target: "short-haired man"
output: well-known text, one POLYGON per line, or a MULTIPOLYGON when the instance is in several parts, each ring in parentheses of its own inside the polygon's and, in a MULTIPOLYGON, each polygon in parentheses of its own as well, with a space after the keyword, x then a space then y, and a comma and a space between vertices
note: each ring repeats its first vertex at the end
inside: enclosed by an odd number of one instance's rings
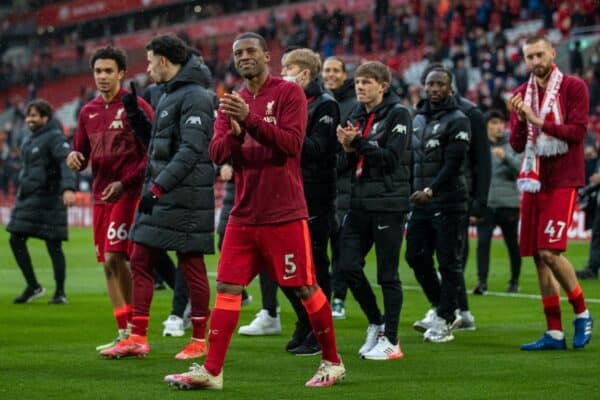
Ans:
MULTIPOLYGON (((336 191, 336 225, 333 229, 331 237, 332 272, 331 276, 332 298, 332 314, 334 319, 346 319, 345 301, 347 293, 347 284, 339 266, 339 240, 342 224, 350 206, 350 192, 351 170, 343 171, 337 168, 336 191)), ((340 108, 340 123, 344 126, 351 112, 357 105, 356 95, 353 78, 349 78, 346 69, 346 64, 340 57, 332 56, 323 62, 322 75, 324 87, 332 92, 340 108)), ((339 155, 338 160, 343 159, 339 155)), ((340 147, 340 152, 344 151, 340 147)))
POLYGON ((70 150, 66 137, 62 134, 59 121, 53 118, 53 111, 49 103, 44 100, 38 99, 29 103, 26 108, 25 120, 32 133, 24 142, 21 148, 21 157, 22 165, 15 204, 6 230, 11 233, 9 242, 16 261, 23 274, 27 284, 23 293, 13 300, 15 304, 27 303, 43 295, 46 291, 39 283, 34 272, 32 262, 26 243, 29 237, 35 237, 44 240, 52 263, 56 288, 55 293, 48 304, 67 304, 64 288, 66 264, 61 242, 68 239, 67 220, 67 207, 75 204, 75 174, 65 165, 65 159, 70 150))
POLYGON ((246 86, 240 93, 227 94, 222 98, 215 125, 215 135, 210 145, 211 159, 219 165, 231 160, 236 176, 236 192, 235 201, 225 233, 217 275, 217 293, 209 330, 209 349, 204 366, 193 365, 189 372, 165 376, 165 381, 180 388, 203 389, 222 389, 225 356, 240 314, 242 291, 265 264, 279 285, 295 288, 309 316, 313 330, 321 346, 323 361, 315 374, 305 386, 330 386, 345 377, 345 368, 337 352, 330 306, 326 297, 315 281, 307 219, 307 209, 303 191, 300 163, 307 118, 307 102, 300 86, 270 75, 267 64, 270 58, 264 38, 251 31, 237 36, 233 44, 233 59, 237 70, 244 79, 246 86))
MULTIPOLYGON (((92 54, 90 63, 97 88, 100 95, 85 105, 80 112, 77 131, 74 138, 73 146, 74 150, 67 157, 67 164, 72 170, 81 171, 91 162, 92 173, 93 219, 94 239, 97 261, 103 262, 109 296, 111 300, 119 334, 112 342, 98 346, 95 350, 102 350, 113 346, 128 335, 128 323, 131 319, 131 274, 127 264, 129 243, 128 236, 143 181, 143 176, 147 161, 145 145, 137 138, 127 120, 121 99, 129 93, 120 86, 127 67, 125 53, 120 49, 109 46, 98 49, 92 54)), ((150 121, 153 117, 152 108, 139 97, 139 104, 150 121)))
POLYGON ((183 360, 201 357, 206 354, 205 332, 208 317, 209 287, 203 255, 214 251, 214 169, 208 155, 208 144, 212 136, 213 112, 212 97, 200 84, 204 76, 198 60, 181 39, 170 35, 156 36, 146 47, 148 64, 147 71, 153 82, 164 84, 164 92, 156 108, 156 120, 153 125, 149 146, 149 158, 142 195, 130 237, 134 243, 131 256, 131 265, 133 277, 133 311, 131 335, 113 347, 100 352, 105 358, 117 358, 129 356, 145 356, 149 351, 147 334, 154 283, 154 271, 160 254, 166 250, 176 251, 178 266, 184 273, 190 295, 191 305, 192 339, 175 358, 183 360))
MULTIPOLYGON (((322 88, 320 80, 321 62, 320 56, 310 49, 300 48, 287 53, 282 58, 282 74, 285 80, 296 82, 303 88, 308 108, 308 120, 302 148, 301 165, 304 190, 309 216, 308 221, 312 245, 312 250, 317 282, 322 289, 327 299, 331 299, 331 289, 327 248, 334 225, 335 218, 336 178, 336 155, 339 146, 336 135, 336 128, 339 122, 339 108, 334 98, 322 88)), ((294 354, 301 355, 318 354, 321 349, 310 327, 308 316, 297 296, 287 288, 284 292, 292 304, 298 317, 295 334, 287 346, 287 350, 294 354)))
POLYGON ((567 231, 570 226, 577 188, 585 184, 583 146, 587 128, 589 109, 589 96, 586 84, 579 78, 563 74, 554 63, 556 52, 551 43, 540 35, 526 40, 522 48, 525 62, 530 73, 529 81, 517 88, 509 102, 512 111, 510 124, 511 128, 510 143, 515 151, 525 155, 517 183, 523 195, 521 202, 520 252, 522 256, 534 256, 547 326, 547 330, 539 340, 521 346, 521 350, 566 350, 565 336, 562 327, 560 304, 560 287, 566 292, 575 314, 572 348, 583 348, 591 339, 593 322, 585 303, 584 295, 572 265, 562 254, 567 247, 567 231))
POLYGON ((458 306, 458 292, 465 286, 462 265, 464 242, 467 238, 466 226, 468 218, 468 189, 465 174, 465 166, 469 142, 471 135, 468 117, 462 112, 452 94, 452 73, 444 67, 430 70, 424 82, 427 99, 421 102, 413 122, 412 148, 413 152, 413 194, 409 197, 413 205, 407 228, 407 248, 405 257, 433 307, 427 327, 414 324, 415 330, 424 331, 424 341, 439 343, 453 340, 452 330, 460 324, 462 316, 454 314, 458 306), (441 283, 435 271, 433 257, 435 251, 439 265, 441 283))
POLYGON ((412 130, 410 110, 400 104, 398 97, 389 90, 391 75, 389 68, 379 62, 371 61, 360 65, 355 74, 355 88, 360 107, 355 108, 346 125, 338 127, 337 136, 344 149, 340 166, 352 172, 350 209, 342 228, 340 240, 340 265, 349 288, 365 313, 369 323, 365 342, 358 351, 359 355, 368 360, 389 360, 403 357, 398 338, 398 327, 403 298, 401 283, 399 277, 399 255, 404 234, 405 216, 409 209, 410 183, 410 134, 412 130), (377 269, 377 281, 382 290, 385 316, 380 311, 372 288, 365 275, 363 259, 374 245, 376 249, 377 269))

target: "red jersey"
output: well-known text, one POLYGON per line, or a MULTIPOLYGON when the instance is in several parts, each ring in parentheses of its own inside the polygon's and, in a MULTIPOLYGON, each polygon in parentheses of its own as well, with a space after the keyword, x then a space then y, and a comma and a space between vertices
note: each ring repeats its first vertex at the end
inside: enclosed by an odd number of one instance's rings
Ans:
MULTIPOLYGON (((100 95, 85 105, 80 112, 77 131, 74 138, 73 148, 84 155, 86 162, 91 161, 93 180, 92 191, 95 202, 101 202, 101 194, 108 184, 115 181, 120 181, 124 188, 123 196, 131 198, 139 198, 144 178, 144 173, 147 162, 146 148, 143 144, 135 135, 132 129, 128 124, 125 111, 121 102, 122 96, 128 92, 122 88, 109 103, 105 103, 100 95)), ((153 120, 153 109, 142 98, 138 97, 138 104, 149 119, 153 120)))
POLYGON ((300 165, 301 153, 307 122, 307 104, 303 89, 299 85, 285 81, 277 77, 269 76, 255 96, 246 88, 240 91, 240 95, 250 107, 250 113, 242 124, 243 134, 240 138, 231 135, 230 118, 219 110, 214 126, 214 136, 209 147, 211 159, 217 164, 232 163, 235 175, 236 194, 229 221, 241 225, 258 225, 282 223, 307 218, 307 208, 304 195, 300 165))
MULTIPOLYGON (((540 157, 540 173, 541 191, 545 192, 560 188, 583 186, 585 184, 584 141, 587 129, 589 110, 589 95, 587 86, 582 80, 574 76, 564 75, 559 92, 558 102, 563 115, 563 125, 557 125, 552 121, 546 120, 542 128, 542 132, 567 142, 569 149, 565 154, 549 157, 540 157)), ((527 139, 527 126, 525 121, 519 121, 514 111, 510 118, 510 126, 511 130, 510 141, 511 145, 516 152, 520 153, 524 151, 527 139)), ((527 83, 525 83, 516 89, 514 93, 520 93, 524 99, 527 83)), ((544 89, 538 86, 540 106, 543 99, 544 89)))

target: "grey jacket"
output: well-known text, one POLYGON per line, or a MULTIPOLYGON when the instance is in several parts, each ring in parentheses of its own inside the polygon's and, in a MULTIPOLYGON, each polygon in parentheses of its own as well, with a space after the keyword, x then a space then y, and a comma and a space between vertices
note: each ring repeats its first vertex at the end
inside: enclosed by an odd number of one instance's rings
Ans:
POLYGON ((156 108, 151 137, 148 148, 149 158, 142 194, 147 193, 154 184, 159 185, 163 192, 151 215, 137 213, 131 235, 133 241, 147 246, 187 253, 191 252, 214 253, 214 169, 208 154, 208 145, 212 137, 213 129, 213 110, 212 99, 208 91, 201 86, 201 82, 206 78, 197 57, 192 56, 175 77, 163 85, 165 92, 160 98, 156 108))
POLYGON ((493 149, 499 147, 503 148, 505 152, 505 157, 502 161, 492 154, 491 159, 491 180, 490 189, 488 197, 488 207, 493 209, 498 208, 519 208, 519 194, 516 183, 520 168, 522 159, 521 155, 515 153, 508 141, 508 133, 495 143, 490 142, 490 148, 493 149))
POLYGON ((66 190, 76 190, 75 175, 67 166, 65 160, 71 148, 61 131, 59 122, 53 119, 38 131, 31 134, 22 145, 21 151, 22 167, 16 201, 7 230, 12 233, 17 233, 42 239, 59 240, 67 240, 68 236, 67 225, 67 209, 63 202, 62 194, 66 190))

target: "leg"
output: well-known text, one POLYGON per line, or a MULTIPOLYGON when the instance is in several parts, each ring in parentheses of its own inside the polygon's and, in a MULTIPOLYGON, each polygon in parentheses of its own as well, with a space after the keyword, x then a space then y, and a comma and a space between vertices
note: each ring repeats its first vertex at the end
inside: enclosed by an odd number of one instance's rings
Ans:
POLYGON ((18 234, 13 233, 10 237, 10 245, 17 264, 21 270, 29 288, 36 289, 40 287, 34 272, 29 252, 26 243, 28 237, 18 234))
POLYGON ((374 227, 376 230, 374 234, 377 263, 377 280, 381 287, 383 296, 385 318, 385 328, 384 333, 392 345, 398 343, 397 333, 403 299, 402 287, 399 275, 399 258, 400 250, 404 233, 404 214, 386 214, 377 216, 377 226, 374 227), (377 228, 388 224, 389 228, 382 230, 377 228))
POLYGON ((124 331, 127 327, 127 323, 131 313, 131 273, 127 265, 125 254, 116 252, 106 252, 104 258, 104 269, 108 294, 112 304, 119 331, 124 331))
POLYGON ((366 213, 359 213, 352 211, 348 216, 341 235, 340 247, 341 255, 340 261, 342 270, 346 281, 350 290, 366 316, 370 325, 379 325, 383 324, 383 317, 377 303, 374 292, 363 271, 363 264, 359 261, 363 260, 373 244, 373 237, 371 229, 370 218, 366 213))
POLYGON ((173 289, 175 289, 175 277, 177 269, 166 251, 162 251, 160 255, 156 267, 156 271, 158 275, 167 285, 173 289))
POLYGON ((64 253, 62 247, 62 241, 58 240, 46 240, 46 244, 47 250, 52 262, 55 282, 56 284, 56 288, 55 297, 60 295, 64 297, 64 286, 66 270, 66 266, 64 253))
POLYGON ((518 284, 520 275, 522 260, 519 252, 518 235, 519 209, 515 208, 507 208, 498 211, 502 213, 499 215, 498 222, 502 231, 505 244, 506 244, 509 253, 511 273, 509 284, 509 288, 518 289, 518 284))
POLYGON ((134 243, 131 258, 131 266, 133 278, 133 302, 132 335, 143 337, 147 337, 147 329, 149 320, 150 306, 152 301, 154 290, 154 272, 156 263, 162 251, 161 249, 146 246, 138 243, 134 243))
POLYGON ((413 271, 428 300, 433 307, 437 307, 439 301, 441 286, 439 279, 434 266, 433 256, 435 237, 435 232, 431 226, 430 220, 426 219, 415 219, 414 214, 408 222, 407 233, 407 246, 405 258, 409 266, 413 271))
POLYGON ((489 267, 490 250, 493 231, 496 225, 494 216, 492 210, 488 209, 481 220, 477 224, 477 265, 479 286, 474 291, 475 294, 483 294, 487 289, 487 282, 489 267))
POLYGON ((469 235, 469 219, 467 213, 467 217, 463 221, 463 237, 462 246, 461 261, 460 261, 462 273, 462 278, 460 281, 460 285, 457 290, 457 301, 458 309, 463 313, 467 313, 470 315, 464 275, 469 252, 469 243, 468 239, 469 235))
POLYGON ((332 230, 330 241, 332 260, 332 268, 331 281, 333 298, 345 301, 347 290, 347 284, 343 278, 344 276, 339 265, 340 253, 339 249, 340 241, 341 227, 339 226, 332 230))
POLYGON ((259 274, 259 279, 262 301, 262 309, 268 311, 269 316, 275 319, 278 315, 278 310, 277 292, 278 286, 276 282, 270 277, 266 269, 263 269, 259 274))

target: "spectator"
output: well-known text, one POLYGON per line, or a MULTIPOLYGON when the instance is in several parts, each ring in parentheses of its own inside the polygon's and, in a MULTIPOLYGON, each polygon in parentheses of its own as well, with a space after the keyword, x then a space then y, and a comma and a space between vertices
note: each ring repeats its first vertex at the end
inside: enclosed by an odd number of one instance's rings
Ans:
POLYGON ((570 52, 570 72, 575 75, 582 76, 585 67, 584 64, 583 55, 581 49, 581 44, 580 40, 575 40, 573 44, 573 48, 570 52))
POLYGON ((478 239, 477 252, 477 266, 479 283, 472 293, 480 295, 487 293, 487 282, 489 267, 490 249, 491 241, 495 227, 500 226, 510 258, 511 273, 507 292, 512 293, 517 292, 519 288, 518 284, 521 266, 521 258, 518 245, 519 198, 516 182, 522 158, 515 154, 508 142, 508 133, 506 129, 506 117, 501 111, 491 110, 486 115, 486 127, 492 155, 491 168, 491 183, 487 207, 483 212, 482 218, 477 221, 477 235, 478 239))

